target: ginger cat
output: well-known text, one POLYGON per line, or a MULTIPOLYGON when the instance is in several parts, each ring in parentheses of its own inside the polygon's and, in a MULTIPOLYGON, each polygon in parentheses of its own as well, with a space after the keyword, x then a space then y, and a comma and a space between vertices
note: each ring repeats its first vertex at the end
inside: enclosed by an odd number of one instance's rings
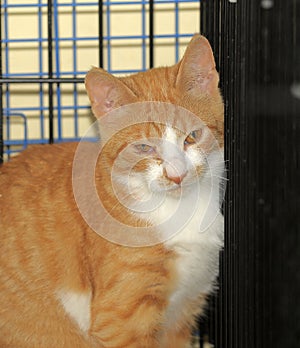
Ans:
POLYGON ((101 144, 87 142, 33 146, 0 168, 0 348, 177 348, 190 347, 191 333, 198 315, 203 312, 207 294, 213 291, 218 270, 219 251, 222 246, 223 219, 219 210, 223 165, 222 153, 218 147, 223 145, 223 103, 218 87, 218 75, 210 45, 203 36, 194 35, 181 61, 174 66, 154 69, 118 79, 101 69, 94 68, 86 75, 86 87, 94 115, 99 121, 101 144))

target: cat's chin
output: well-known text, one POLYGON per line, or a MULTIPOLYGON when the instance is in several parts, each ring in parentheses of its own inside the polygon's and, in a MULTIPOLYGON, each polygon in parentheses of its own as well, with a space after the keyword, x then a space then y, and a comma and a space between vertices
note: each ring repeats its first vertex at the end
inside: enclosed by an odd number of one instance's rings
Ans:
POLYGON ((188 185, 169 185, 171 186, 167 186, 152 188, 152 192, 155 194, 161 194, 166 195, 170 197, 179 198, 183 196, 185 196, 191 192, 191 187, 188 185))
POLYGON ((166 191, 166 194, 170 197, 172 197, 178 199, 182 197, 182 196, 186 194, 182 188, 181 186, 177 186, 179 187, 170 188, 170 189, 166 191))

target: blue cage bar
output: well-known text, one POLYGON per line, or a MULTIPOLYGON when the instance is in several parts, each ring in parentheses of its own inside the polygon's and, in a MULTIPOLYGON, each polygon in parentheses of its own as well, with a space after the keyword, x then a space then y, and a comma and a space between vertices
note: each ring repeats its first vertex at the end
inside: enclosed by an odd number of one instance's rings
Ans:
MULTIPOLYGON (((0 78, 2 93, 2 113, 0 151, 1 160, 23 149, 29 144, 78 140, 81 135, 78 124, 79 120, 78 114, 80 110, 89 109, 89 105, 80 103, 78 88, 83 82, 84 77, 87 71, 81 69, 78 65, 79 45, 84 44, 98 46, 98 65, 115 74, 124 74, 138 72, 155 66, 155 50, 156 40, 165 40, 169 43, 171 39, 174 50, 174 62, 179 60, 179 52, 180 40, 191 37, 199 28, 195 28, 194 32, 183 32, 180 28, 180 22, 179 5, 192 4, 199 13, 199 1, 193 0, 172 1, 168 0, 156 1, 76 1, 38 0, 34 3, 3 0, 1 4, 1 67, 0 78), (133 66, 127 69, 114 67, 112 55, 114 43, 120 40, 130 46, 132 42, 140 41, 141 51, 141 67, 133 66), (137 34, 131 34, 117 35, 112 32, 112 11, 121 8, 125 12, 138 6, 141 17, 141 28, 137 28, 137 34), (37 21, 36 37, 13 37, 10 32, 11 11, 21 13, 26 10, 34 11, 37 21), (14 48, 29 45, 35 45, 38 58, 37 65, 34 71, 11 71, 11 52, 14 48), (31 106, 13 106, 11 102, 12 94, 11 89, 14 84, 37 84, 39 88, 39 105, 31 106), (12 117, 22 117, 22 123, 25 116, 25 126, 31 128, 26 119, 29 112, 38 113, 40 127, 39 136, 15 139, 13 135, 13 128, 12 117), (174 21, 174 29, 168 33, 160 33, 155 31, 155 14, 161 6, 173 5, 174 21), (78 29, 78 17, 83 10, 98 12, 98 21, 94 31, 87 35, 82 35, 78 29), (62 11, 68 11, 72 13, 71 35, 60 34, 62 11), (73 112, 73 125, 74 131, 72 135, 64 135, 63 124, 64 110, 69 110, 73 112), (66 44, 71 44, 73 60, 71 68, 65 69, 62 65, 62 47, 66 44), (66 84, 71 85, 73 89, 73 100, 67 105, 62 102, 66 84)), ((27 16, 25 12, 22 16, 27 16)))

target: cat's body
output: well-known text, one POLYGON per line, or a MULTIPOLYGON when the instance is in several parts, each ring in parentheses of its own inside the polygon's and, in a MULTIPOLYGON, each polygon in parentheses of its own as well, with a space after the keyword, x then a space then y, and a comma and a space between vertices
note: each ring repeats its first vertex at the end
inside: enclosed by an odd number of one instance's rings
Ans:
MULTIPOLYGON (((221 158, 210 135, 202 129, 197 140, 195 132, 182 138, 181 133, 166 124, 159 126, 152 121, 147 124, 133 125, 120 131, 117 137, 110 137, 101 151, 95 174, 95 187, 105 209, 130 229, 153 227, 168 236, 143 246, 132 247, 125 236, 123 245, 103 238, 104 231, 94 231, 89 225, 78 197, 88 191, 80 186, 83 174, 75 171, 73 160, 78 150, 78 144, 35 146, 0 168, 0 223, 1 239, 0 262, 0 348, 7 348, 93 347, 104 348, 178 348, 189 347, 191 331, 197 315, 203 310, 206 295, 212 291, 218 271, 218 255, 222 242, 223 220, 218 208, 220 199, 218 185, 222 170, 221 158), (133 157, 133 162, 128 181, 137 197, 144 197, 150 194, 165 198, 155 211, 141 212, 126 208, 116 197, 111 179, 112 166, 115 165, 117 191, 126 194, 121 173, 133 157), (172 214, 180 215, 174 207, 178 202, 192 215, 180 227, 173 223, 172 214), (214 168, 207 169, 196 147, 201 145, 214 168), (203 231, 199 229, 209 201, 211 201, 209 222, 203 231), (168 138, 165 142, 154 143, 153 139, 168 138), (200 186, 199 200, 195 200, 195 193, 200 186), (185 155, 179 154, 181 141, 185 155), (123 153, 124 142, 128 148, 128 153, 123 153), (209 178, 215 176, 214 186, 209 178), (182 188, 182 196, 177 192, 182 188)), ((138 102, 152 101, 163 102, 158 109, 167 107, 168 102, 189 110, 203 120, 222 146, 222 125, 223 111, 222 100, 217 87, 218 79, 209 45, 203 37, 195 36, 181 62, 173 67, 155 69, 118 80, 101 70, 93 69, 87 76, 86 83, 94 114, 101 119, 104 114, 120 106, 138 102)), ((173 126, 189 133, 188 121, 175 118, 173 126)), ((122 236, 123 229, 109 221, 102 229, 110 227, 122 236)), ((88 150, 92 153, 97 144, 90 144, 88 150)), ((154 110, 150 104, 149 113, 154 110)))

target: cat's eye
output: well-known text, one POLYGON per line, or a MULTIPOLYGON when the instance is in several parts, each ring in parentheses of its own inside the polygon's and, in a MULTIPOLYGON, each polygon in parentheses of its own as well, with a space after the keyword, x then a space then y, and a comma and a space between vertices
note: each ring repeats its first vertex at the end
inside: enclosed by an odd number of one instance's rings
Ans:
POLYGON ((189 133, 189 135, 185 138, 184 145, 190 145, 194 144, 198 141, 199 141, 202 135, 202 131, 200 128, 199 130, 195 130, 189 133))
POLYGON ((149 154, 155 152, 155 149, 151 146, 147 144, 137 144, 133 146, 135 147, 135 149, 140 153, 149 154))

